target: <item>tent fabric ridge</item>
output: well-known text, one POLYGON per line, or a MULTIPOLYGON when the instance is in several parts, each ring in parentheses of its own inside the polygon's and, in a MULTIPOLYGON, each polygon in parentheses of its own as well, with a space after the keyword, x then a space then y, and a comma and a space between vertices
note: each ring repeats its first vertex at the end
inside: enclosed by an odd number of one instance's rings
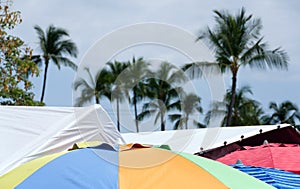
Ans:
POLYGON ((1 149, 0 150, 0 175, 2 175, 21 164, 42 156, 67 150, 75 143, 84 140, 89 141, 93 141, 97 140, 112 144, 119 143, 124 140, 116 128, 113 122, 105 110, 99 105, 91 105, 93 106, 81 107, 22 107, 13 106, 15 107, 0 107, 0 124, 6 127, 1 128, 0 137, 7 146, 1 149), (28 128, 28 131, 18 130, 20 128, 28 128), (31 132, 37 130, 37 134, 31 132), (12 125, 15 127, 8 127, 12 125))

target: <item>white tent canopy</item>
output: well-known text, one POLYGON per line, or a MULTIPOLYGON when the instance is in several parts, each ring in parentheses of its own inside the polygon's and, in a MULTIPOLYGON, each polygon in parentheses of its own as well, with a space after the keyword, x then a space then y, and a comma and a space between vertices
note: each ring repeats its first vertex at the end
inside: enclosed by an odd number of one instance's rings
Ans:
MULTIPOLYGON (((278 128, 278 125, 271 125, 267 126, 253 126, 231 127, 207 128, 200 129, 182 130, 159 131, 151 132, 129 133, 121 134, 126 143, 136 143, 158 145, 169 145, 171 150, 184 152, 189 153, 195 153, 200 151, 200 147, 201 149, 206 150, 222 146, 226 140, 227 144, 240 140, 242 135, 246 138, 253 136, 262 132, 267 132, 278 128)), ((283 124, 279 126, 282 127, 291 126, 288 124, 283 124)))
POLYGON ((122 137, 116 129, 113 122, 103 108, 99 104, 87 107, 31 107, 9 106, 0 106, 0 138, 2 146, 0 149, 0 175, 17 166, 23 163, 41 156, 67 150, 76 142, 95 141, 102 141, 113 145, 123 141, 122 137))
MULTIPOLYGON (((114 124, 105 110, 99 104, 87 107, 31 107, 9 106, 0 106, 0 138, 2 146, 0 149, 0 175, 23 163, 42 156, 66 150, 72 147, 75 142, 95 141, 99 141, 108 143, 112 145, 119 143, 135 143, 159 145, 166 144, 170 146, 172 150, 190 153, 199 152, 201 147, 205 150, 217 147, 224 145, 224 141, 231 143, 241 139, 241 134, 246 138, 258 134, 260 131, 265 132, 276 129, 278 125, 268 126, 225 127, 219 128, 212 128, 185 130, 157 131, 153 132, 129 133, 120 134, 116 129, 114 124)), ((290 125, 279 125, 283 127, 290 125)))

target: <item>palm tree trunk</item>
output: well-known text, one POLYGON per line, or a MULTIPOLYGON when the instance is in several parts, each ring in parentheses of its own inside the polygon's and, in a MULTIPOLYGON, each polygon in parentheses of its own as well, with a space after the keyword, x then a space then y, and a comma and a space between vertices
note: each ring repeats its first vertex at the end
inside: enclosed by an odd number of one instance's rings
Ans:
POLYGON ((119 109, 119 98, 117 98, 117 128, 119 132, 120 130, 120 120, 119 122, 120 118, 120 116, 119 112, 120 114, 119 109))
POLYGON ((138 134, 139 131, 138 123, 137 116, 137 106, 136 93, 137 92, 133 91, 134 95, 133 93, 134 96, 133 97, 134 108, 135 114, 135 118, 136 130, 138 134))
POLYGON ((188 123, 189 115, 186 115, 185 125, 186 131, 188 128, 188 123))
POLYGON ((226 126, 230 126, 231 124, 232 115, 235 98, 236 92, 237 77, 237 73, 235 72, 233 72, 232 82, 231 91, 231 96, 230 103, 228 107, 227 115, 226 126))
POLYGON ((46 86, 47 74, 48 70, 49 60, 47 59, 45 59, 45 68, 44 75, 43 84, 41 97, 40 102, 42 103, 44 99, 45 90, 46 86))
POLYGON ((161 131, 165 131, 165 124, 164 117, 164 113, 161 113, 161 131))
POLYGON ((100 98, 96 95, 98 94, 95 94, 95 98, 96 104, 100 104, 99 99, 100 98))

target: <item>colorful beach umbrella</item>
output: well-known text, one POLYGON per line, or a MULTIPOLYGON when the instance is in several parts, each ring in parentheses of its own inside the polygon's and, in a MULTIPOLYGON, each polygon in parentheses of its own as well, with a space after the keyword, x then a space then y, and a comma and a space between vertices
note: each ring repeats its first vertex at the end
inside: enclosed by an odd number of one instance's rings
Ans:
POLYGON ((273 143, 269 143, 258 146, 250 147, 252 146, 245 146, 240 150, 235 151, 217 159, 219 161, 223 163, 228 165, 235 164, 237 160, 241 160, 244 165, 254 166, 258 166, 272 168, 276 168, 287 171, 297 173, 295 174, 300 174, 300 160, 299 156, 300 152, 300 148, 298 144, 285 144, 273 143))
POLYGON ((192 189, 196 188, 215 189, 251 189, 255 188, 264 189, 270 189, 274 187, 237 170, 221 163, 204 158, 185 153, 173 152, 165 149, 155 148, 151 148, 135 144, 131 145, 112 147, 106 144, 103 144, 96 147, 80 149, 47 156, 28 162, 0 177, 0 188, 10 189, 14 188, 19 189, 89 189, 138 189, 164 189, 168 188, 177 189, 187 188, 192 189))
POLYGON ((252 166, 247 166, 240 163, 239 164, 231 165, 233 167, 258 179, 275 187, 275 188, 282 189, 291 189, 300 188, 300 175, 285 171, 273 168, 269 168, 252 166))

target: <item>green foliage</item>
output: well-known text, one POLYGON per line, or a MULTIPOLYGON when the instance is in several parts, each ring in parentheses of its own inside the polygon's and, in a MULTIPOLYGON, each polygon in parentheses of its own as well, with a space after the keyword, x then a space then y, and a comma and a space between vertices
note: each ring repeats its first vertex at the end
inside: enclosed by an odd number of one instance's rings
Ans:
POLYGON ((285 123, 290 124, 295 126, 296 125, 296 121, 300 121, 300 113, 298 108, 296 105, 289 101, 285 101, 277 105, 275 102, 270 102, 269 109, 272 110, 272 114, 270 115, 264 115, 262 119, 264 124, 280 124, 285 123))
POLYGON ((108 63, 107 74, 107 78, 109 81, 107 84, 111 92, 111 96, 110 100, 112 101, 116 101, 117 111, 117 128, 119 132, 120 130, 120 110, 119 106, 120 104, 124 99, 125 95, 127 92, 126 88, 127 87, 123 86, 127 84, 122 80, 118 79, 118 78, 126 69, 129 65, 129 63, 125 63, 117 61, 114 61, 114 63, 110 62, 108 63))
POLYGON ((88 68, 85 68, 88 74, 89 81, 85 80, 84 78, 80 78, 74 82, 74 89, 77 90, 81 87, 81 95, 76 101, 75 106, 82 106, 86 103, 92 101, 93 97, 98 105, 101 97, 105 97, 112 101, 116 101, 117 111, 117 127, 120 132, 120 112, 119 107, 120 103, 124 100, 125 95, 127 91, 126 90, 125 84, 123 80, 118 77, 124 72, 129 65, 129 63, 119 62, 118 60, 113 62, 108 62, 106 66, 101 70, 100 69, 94 79, 88 68))
POLYGON ((136 59, 137 58, 133 57, 132 62, 128 62, 129 65, 127 69, 121 74, 119 79, 125 84, 125 91, 127 91, 127 95, 129 98, 129 102, 133 105, 135 117, 135 121, 136 131, 139 132, 138 117, 137 106, 139 102, 143 100, 144 96, 148 95, 147 94, 146 87, 143 81, 147 78, 153 74, 149 69, 150 64, 141 57, 136 59))
POLYGON ((31 61, 32 55, 32 50, 24 44, 24 42, 19 37, 11 35, 10 34, 15 27, 22 22, 21 16, 19 11, 10 11, 10 7, 9 2, 1 2, 0 7, 0 104, 5 105, 26 105, 30 106, 35 105, 43 105, 43 103, 40 103, 33 100, 34 94, 30 91, 34 85, 28 79, 29 76, 38 76, 39 72, 37 65, 31 61))
MULTIPOLYGON (((249 86, 245 86, 240 89, 237 90, 236 97, 234 102, 231 126, 260 125, 262 124, 261 119, 264 113, 260 105, 260 103, 248 97, 248 93, 252 95, 252 92, 249 86)), ((207 112, 206 117, 205 119, 207 124, 212 116, 213 115, 223 115, 227 114, 228 109, 227 108, 229 105, 231 97, 231 92, 232 91, 228 90, 225 97, 224 102, 219 102, 214 104, 211 110, 207 112)), ((226 121, 227 117, 225 116, 222 123, 222 126, 226 126, 226 121)))
MULTIPOLYGON (((202 113, 201 100, 198 96, 192 93, 188 93, 190 94, 186 94, 182 95, 181 99, 176 102, 181 104, 179 109, 180 113, 174 114, 169 115, 169 119, 174 123, 174 129, 176 129, 183 128, 188 129, 188 122, 190 118, 190 116, 194 113, 202 113)), ((194 125, 198 127, 205 127, 204 125, 199 122, 195 120, 193 120, 194 125)))
POLYGON ((108 76, 108 72, 105 68, 104 70, 99 70, 95 77, 95 79, 91 74, 89 68, 85 68, 86 71, 88 75, 88 79, 84 78, 80 78, 75 81, 74 85, 74 89, 77 90, 81 89, 81 95, 76 99, 75 106, 82 106, 87 103, 92 101, 94 98, 96 104, 100 104, 100 98, 102 97, 106 97, 109 99, 111 95, 111 90, 109 85, 111 82, 109 77, 108 76))
POLYGON ((138 116, 138 120, 142 120, 147 117, 149 117, 152 113, 156 113, 155 120, 155 124, 160 118, 161 130, 163 131, 167 128, 165 127, 166 121, 166 115, 171 111, 180 109, 181 104, 178 100, 180 99, 180 94, 182 94, 182 89, 179 85, 185 82, 186 78, 182 72, 176 70, 174 66, 166 62, 163 62, 158 70, 154 74, 153 78, 149 78, 144 81, 144 85, 147 86, 147 97, 151 101, 144 103, 142 112, 138 116))
MULTIPOLYGON (((261 125, 261 117, 264 112, 263 111, 259 102, 248 97, 248 94, 253 95, 251 88, 248 86, 243 86, 243 87, 237 90, 233 108, 232 120, 231 125, 232 126, 254 125, 261 125)), ((231 96, 231 91, 228 91, 226 95, 226 100, 227 104, 229 104, 231 96)))
POLYGON ((117 103, 122 102, 127 91, 125 86, 126 84, 123 79, 119 79, 119 77, 122 73, 126 71, 126 68, 128 68, 130 64, 126 62, 123 62, 115 61, 113 62, 108 62, 107 64, 107 68, 105 69, 107 73, 106 79, 108 79, 108 87, 109 87, 111 92, 110 99, 112 101, 117 101, 117 103))

